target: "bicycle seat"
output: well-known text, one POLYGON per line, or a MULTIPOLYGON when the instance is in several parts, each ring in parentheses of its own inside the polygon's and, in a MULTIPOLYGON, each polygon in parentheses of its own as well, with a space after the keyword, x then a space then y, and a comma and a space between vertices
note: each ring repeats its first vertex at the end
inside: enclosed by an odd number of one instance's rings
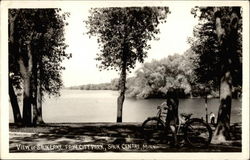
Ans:
POLYGON ((189 120, 192 115, 192 113, 181 113, 180 116, 187 120, 188 118, 189 120))

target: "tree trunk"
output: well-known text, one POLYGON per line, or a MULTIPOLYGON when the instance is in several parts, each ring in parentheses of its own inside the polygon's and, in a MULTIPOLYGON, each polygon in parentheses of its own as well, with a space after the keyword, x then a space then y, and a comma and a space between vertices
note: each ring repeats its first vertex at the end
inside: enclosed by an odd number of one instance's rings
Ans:
POLYGON ((10 48, 9 52, 13 52, 13 54, 15 54, 19 57, 18 62, 20 68, 20 72, 22 76, 23 80, 23 121, 24 125, 31 125, 32 120, 31 117, 31 88, 30 83, 32 72, 32 62, 31 47, 31 43, 27 44, 27 56, 28 57, 20 55, 22 54, 20 46, 24 45, 20 43, 23 43, 19 41, 17 44, 17 42, 14 38, 15 26, 15 21, 18 15, 18 11, 19 12, 18 10, 14 16, 9 12, 9 34, 10 48), (27 60, 27 63, 23 62, 27 60))
POLYGON ((38 88, 37 77, 37 65, 35 61, 33 64, 34 65, 33 70, 32 85, 32 109, 33 113, 32 117, 33 121, 33 125, 36 126, 37 124, 37 92, 38 88))
POLYGON ((35 76, 34 75, 36 87, 34 91, 35 91, 34 103, 33 110, 33 124, 36 125, 40 124, 44 124, 44 122, 42 116, 42 93, 40 79, 40 69, 38 64, 37 66, 37 70, 35 76))
POLYGON ((38 65, 37 61, 38 57, 37 59, 38 56, 34 56, 36 57, 33 57, 33 69, 32 74, 33 72, 32 77, 32 106, 33 116, 32 114, 33 121, 33 125, 36 126, 37 124, 37 100, 38 84, 38 65))
POLYGON ((178 119, 179 121, 178 116, 178 111, 179 101, 177 91, 174 89, 170 88, 167 93, 167 104, 170 108, 169 107, 169 112, 167 114, 166 121, 170 123, 170 121, 174 121, 176 125, 177 124, 179 123, 178 119))
POLYGON ((171 131, 173 135, 174 140, 174 144, 177 145, 177 125, 179 122, 178 113, 178 109, 179 103, 178 94, 176 90, 172 88, 170 88, 167 93, 167 106, 169 107, 166 118, 166 126, 169 126, 171 131))
POLYGON ((32 116, 31 112, 32 98, 32 93, 31 78, 33 65, 32 64, 31 44, 27 44, 27 55, 28 57, 24 60, 27 60, 27 66, 24 65, 24 61, 23 58, 20 58, 18 62, 19 62, 20 70, 21 73, 23 78, 23 114, 23 121, 24 125, 29 126, 32 124, 32 116))
MULTIPOLYGON (((10 9, 8 15, 9 13, 9 40, 12 46, 13 44, 14 46, 15 41, 14 36, 15 25, 15 21, 18 15, 19 11, 20 10, 17 10, 15 15, 13 15, 10 13, 10 9)), ((11 46, 10 49, 15 49, 15 47, 11 46)))
POLYGON ((230 128, 230 116, 231 112, 232 94, 232 77, 230 71, 229 71, 225 73, 221 79, 220 84, 220 105, 218 113, 217 124, 216 130, 215 130, 213 139, 216 141, 222 142, 227 140, 230 139, 230 134, 229 136, 230 128))
POLYGON ((216 31, 219 43, 221 48, 222 58, 220 85, 220 104, 218 114, 217 122, 217 126, 214 133, 213 140, 215 142, 222 142, 227 140, 230 139, 230 116, 231 112, 232 96, 232 75, 231 70, 232 60, 232 54, 236 53, 235 47, 235 42, 237 41, 238 23, 238 15, 240 15, 240 9, 236 7, 235 9, 234 6, 231 14, 230 17, 230 23, 229 25, 225 25, 223 26, 221 21, 220 12, 219 14, 217 13, 221 11, 217 8, 215 8, 215 19, 216 31))
POLYGON ((32 124, 31 106, 32 103, 31 98, 32 100, 31 93, 31 87, 30 82, 31 78, 28 76, 27 76, 23 78, 24 87, 23 98, 23 119, 24 125, 29 126, 32 124))
POLYGON ((207 105, 208 101, 208 97, 209 91, 208 87, 206 87, 204 88, 204 92, 205 106, 205 115, 206 113, 205 117, 206 123, 210 123, 208 121, 208 103, 207 105))
MULTIPOLYGON (((18 15, 19 11, 20 10, 17 10, 15 15, 12 15, 9 10, 9 42, 9 53, 16 54, 18 55, 19 49, 15 39, 14 40, 15 25, 15 21, 18 15)), ((11 80, 9 76, 9 94, 11 103, 13 110, 14 118, 14 122, 18 124, 22 124, 23 122, 20 111, 16 96, 14 90, 11 80)))
POLYGON ((122 115, 123 105, 125 97, 126 85, 126 69, 127 63, 126 65, 126 60, 124 60, 122 68, 119 82, 120 90, 119 96, 117 100, 117 122, 122 122, 122 115))
POLYGON ((21 114, 18 103, 16 94, 15 93, 11 79, 9 77, 9 94, 10 100, 12 107, 13 111, 14 123, 18 125, 21 125, 22 123, 22 119, 21 114))
POLYGON ((37 94, 37 124, 44 124, 43 118, 42 115, 42 97, 41 84, 38 85, 37 94))

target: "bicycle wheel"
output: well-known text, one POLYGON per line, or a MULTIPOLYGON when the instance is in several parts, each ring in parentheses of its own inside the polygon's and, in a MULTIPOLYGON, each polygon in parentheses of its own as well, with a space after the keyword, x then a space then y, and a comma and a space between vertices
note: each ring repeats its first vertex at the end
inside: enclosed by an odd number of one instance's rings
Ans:
POLYGON ((165 135, 164 134, 164 124, 159 118, 155 117, 151 118, 149 118, 143 122, 142 127, 143 136, 147 143, 154 144, 156 144, 161 143, 165 135))
POLYGON ((205 147, 209 145, 211 141, 212 135, 212 130, 210 126, 206 123, 203 120, 194 118, 195 119, 191 119, 185 124, 184 133, 185 139, 188 144, 194 147, 205 147))

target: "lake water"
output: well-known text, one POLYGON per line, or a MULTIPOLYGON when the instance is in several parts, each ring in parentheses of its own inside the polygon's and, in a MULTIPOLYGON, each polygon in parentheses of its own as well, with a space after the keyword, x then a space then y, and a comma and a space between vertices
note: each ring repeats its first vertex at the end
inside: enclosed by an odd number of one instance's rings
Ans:
MULTIPOLYGON (((74 90, 62 90, 60 97, 51 99, 47 98, 43 105, 43 117, 45 122, 116 122, 117 102, 118 91, 96 91, 74 90)), ((123 122, 142 122, 148 117, 156 115, 157 111, 156 107, 164 101, 164 99, 158 99, 138 100, 131 98, 126 98, 124 103, 123 110, 123 122)), ((193 113, 193 117, 205 118, 205 104, 204 99, 198 98, 193 99, 180 99, 179 109, 179 113, 185 112, 186 113, 193 113)), ((233 99, 232 103, 231 118, 231 123, 237 122, 241 122, 241 99, 237 100, 233 99)), ((208 99, 208 113, 213 112, 217 115, 219 104, 219 99, 208 99)), ((9 115, 10 119, 10 122, 13 122, 12 108, 10 106, 10 111, 9 115)))

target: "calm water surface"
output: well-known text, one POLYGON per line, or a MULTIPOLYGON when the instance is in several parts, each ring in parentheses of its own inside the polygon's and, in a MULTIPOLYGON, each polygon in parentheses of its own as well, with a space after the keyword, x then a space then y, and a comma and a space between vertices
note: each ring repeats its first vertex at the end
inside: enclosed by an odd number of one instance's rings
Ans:
MULTIPOLYGON (((72 90, 62 90, 60 97, 51 99, 47 98, 43 105, 43 117, 45 122, 115 122, 116 120, 117 105, 116 100, 117 100, 118 92, 116 91, 94 91, 72 90)), ((130 98, 126 98, 124 103, 123 112, 123 122, 143 122, 147 117, 156 115, 157 111, 156 106, 162 103, 165 99, 160 99, 138 100, 130 98)), ((179 109, 179 113, 185 112, 186 113, 193 113, 193 117, 205 118, 205 106, 204 99, 196 98, 194 99, 180 99, 179 109)), ((241 122, 241 100, 237 100, 233 99, 232 105, 231 118, 231 122, 241 122)), ((219 103, 219 99, 208 99, 208 113, 213 112, 217 115, 219 103)), ((13 122, 12 110, 10 106, 10 121, 13 122)))

